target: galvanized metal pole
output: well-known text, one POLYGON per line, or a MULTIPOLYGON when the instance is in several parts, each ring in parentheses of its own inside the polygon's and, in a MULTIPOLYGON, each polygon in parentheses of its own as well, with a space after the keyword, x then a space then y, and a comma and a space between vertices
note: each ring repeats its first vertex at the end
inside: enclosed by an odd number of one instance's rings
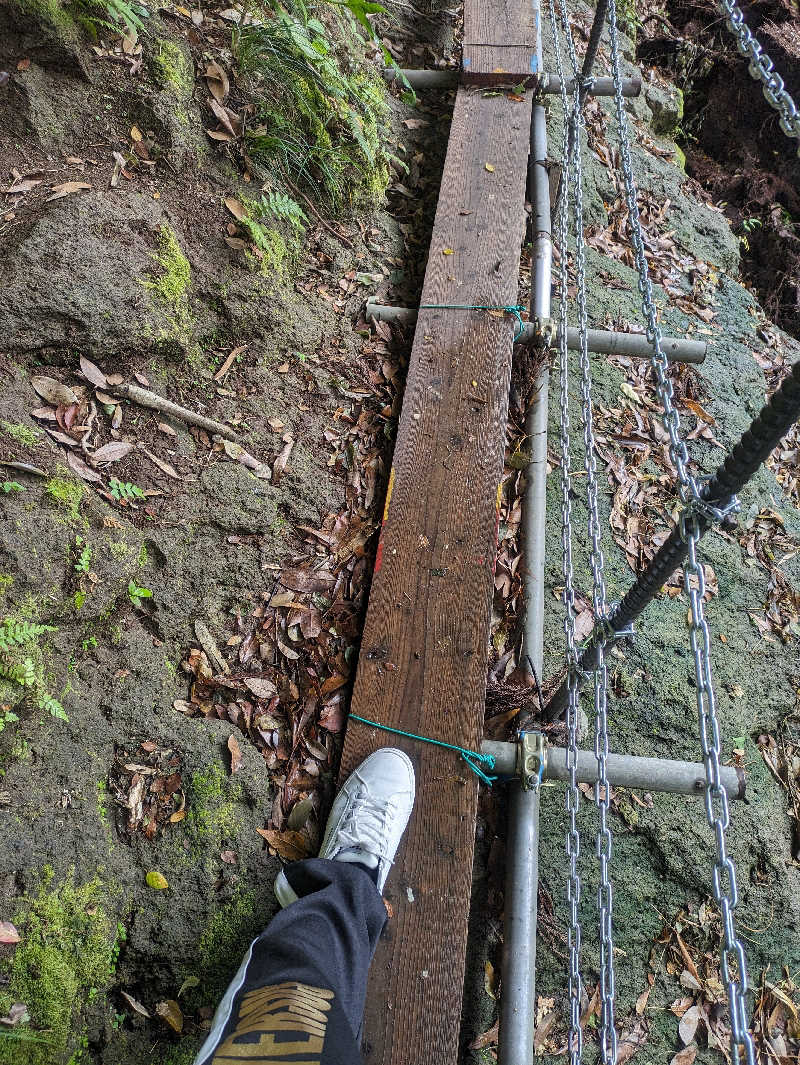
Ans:
MULTIPOLYGON (((634 358, 651 358, 654 349, 645 335, 593 329, 588 329, 587 334, 589 352, 613 354, 634 358)), ((670 361, 696 364, 703 363, 708 348, 705 342, 679 338, 663 337, 660 345, 670 361)), ((406 327, 417 321, 418 309, 380 304, 369 298, 366 303, 365 317, 393 322, 406 327)), ((518 339, 520 343, 530 343, 535 340, 536 330, 533 322, 526 322, 518 339)), ((580 334, 578 329, 569 326, 567 333, 567 345, 572 350, 580 350, 580 334)))
MULTIPOLYGON (((703 796, 705 788, 705 768, 703 764, 686 761, 613 754, 609 754, 607 761, 608 780, 612 786, 658 792, 703 796)), ((484 741, 481 748, 482 753, 492 755, 495 760, 495 770, 501 777, 514 775, 517 768, 517 744, 497 741, 484 741)), ((733 766, 725 766, 720 768, 720 783, 730 800, 745 799, 745 775, 743 769, 733 766)), ((549 747, 543 776, 545 780, 568 781, 564 747, 549 747)), ((576 773, 578 783, 594 784, 597 778, 597 762, 593 751, 578 750, 577 754, 576 773)))
MULTIPOLYGON (((452 68, 434 69, 419 69, 386 67, 383 71, 384 78, 390 82, 408 83, 413 90, 426 90, 431 89, 444 90, 457 87, 459 80, 459 72, 452 68)), ((549 95, 553 94, 558 95, 561 91, 561 80, 558 75, 545 73, 530 79, 530 87, 549 95)), ((613 77, 597 77, 584 87, 587 94, 598 96, 614 96, 613 77)), ((641 79, 636 77, 622 79, 622 91, 624 98, 638 97, 641 92, 641 79)), ((574 93, 575 79, 567 79, 566 90, 568 94, 574 93)))
MULTIPOLYGON (((498 1065, 534 1065, 536 935, 537 931, 538 877, 539 789, 525 789, 519 779, 512 781, 509 788, 503 959, 498 1050, 498 1065)), ((523 508, 524 549, 527 563, 524 581, 525 610, 523 648, 538 681, 541 677, 543 653, 545 507, 547 459, 548 373, 546 364, 537 381, 525 424, 531 450, 523 508)), ((539 334, 549 332, 551 300, 552 260, 551 216, 547 159, 546 114, 543 104, 533 102, 527 184, 533 208, 532 219, 534 249, 531 282, 530 318, 539 334)), ((539 0, 532 0, 537 27, 537 58, 541 70, 542 50, 539 0)))

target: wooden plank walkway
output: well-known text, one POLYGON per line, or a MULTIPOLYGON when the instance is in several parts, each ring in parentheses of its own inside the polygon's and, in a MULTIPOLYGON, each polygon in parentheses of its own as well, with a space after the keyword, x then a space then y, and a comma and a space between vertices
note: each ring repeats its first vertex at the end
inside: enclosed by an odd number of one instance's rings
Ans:
MULTIPOLYGON (((502 476, 514 319, 508 314, 473 310, 421 309, 416 330, 352 704, 354 714, 476 750, 482 740, 489 627, 496 542, 498 485, 502 476)), ((456 1065, 462 1000, 478 781, 456 754, 350 722, 341 766, 343 779, 371 750, 388 745, 402 746, 414 760, 418 785, 416 809, 385 893, 393 912, 372 967, 366 1008, 364 1050, 368 1065, 456 1065)), ((460 88, 457 95, 421 304, 501 305, 517 303, 519 256, 525 228, 525 190, 532 94, 519 101, 460 88)))
POLYGON ((528 0, 465 0, 462 66, 462 79, 465 84, 481 85, 526 83, 538 74, 536 43, 539 28, 539 12, 534 10, 528 0))

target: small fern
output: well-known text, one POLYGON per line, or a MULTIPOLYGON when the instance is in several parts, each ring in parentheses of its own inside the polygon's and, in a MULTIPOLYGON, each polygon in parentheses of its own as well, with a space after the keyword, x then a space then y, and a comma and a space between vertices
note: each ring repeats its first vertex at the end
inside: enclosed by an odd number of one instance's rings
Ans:
POLYGON ((134 503, 138 500, 142 500, 146 498, 144 491, 135 484, 128 482, 122 482, 113 476, 109 483, 110 493, 114 499, 120 502, 134 503))
POLYGON ((0 622, 0 651, 8 653, 15 647, 21 647, 36 640, 45 633, 55 631, 54 626, 36 624, 26 621, 16 621, 10 618, 0 622))
POLYGON ((302 231, 308 220, 306 215, 298 203, 284 192, 270 190, 266 196, 262 196, 262 201, 265 210, 277 218, 287 221, 296 229, 302 231))
POLYGON ((31 658, 25 658, 19 663, 13 663, 0 661, 0 678, 5 679, 24 687, 31 687, 35 682, 35 668, 31 658))
POLYGON ((39 702, 39 708, 46 711, 54 718, 67 722, 69 719, 63 707, 59 701, 49 695, 45 695, 39 702))

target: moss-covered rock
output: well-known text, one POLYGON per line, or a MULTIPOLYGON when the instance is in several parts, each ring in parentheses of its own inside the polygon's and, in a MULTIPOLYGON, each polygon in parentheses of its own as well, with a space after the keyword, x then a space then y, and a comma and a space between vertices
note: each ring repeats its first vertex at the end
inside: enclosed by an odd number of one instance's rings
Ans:
POLYGON ((0 1034, 0 1065, 52 1065, 65 1060, 68 1052, 76 1047, 81 1029, 80 1012, 94 994, 104 989, 111 979, 118 951, 117 940, 121 931, 108 913, 106 889, 98 877, 84 883, 76 882, 71 874, 58 884, 51 868, 44 869, 38 889, 19 899, 13 920, 22 938, 10 957, 0 961, 5 986, 0 987, 0 1010, 5 1016, 14 1002, 24 1002, 31 1020, 25 1025, 0 1034))

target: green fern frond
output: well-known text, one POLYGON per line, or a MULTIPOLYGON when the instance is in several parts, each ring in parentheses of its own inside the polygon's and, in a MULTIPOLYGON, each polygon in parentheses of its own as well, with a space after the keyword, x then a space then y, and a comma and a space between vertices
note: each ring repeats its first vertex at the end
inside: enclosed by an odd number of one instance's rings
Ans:
POLYGON ((51 714, 54 718, 67 722, 69 719, 63 707, 59 701, 49 695, 45 695, 39 702, 40 709, 44 710, 51 714))
POLYGON ((26 621, 18 621, 8 618, 0 623, 0 650, 7 653, 14 647, 20 647, 35 641, 45 633, 55 631, 54 626, 36 624, 26 621))
POLYGON ((30 658, 26 658, 18 663, 4 662, 0 660, 0 677, 24 687, 29 687, 34 685, 36 677, 36 673, 34 664, 30 658))
POLYGON ((308 220, 306 215, 298 203, 291 197, 280 191, 270 190, 262 199, 265 209, 275 217, 287 221, 296 228, 302 230, 308 220))

